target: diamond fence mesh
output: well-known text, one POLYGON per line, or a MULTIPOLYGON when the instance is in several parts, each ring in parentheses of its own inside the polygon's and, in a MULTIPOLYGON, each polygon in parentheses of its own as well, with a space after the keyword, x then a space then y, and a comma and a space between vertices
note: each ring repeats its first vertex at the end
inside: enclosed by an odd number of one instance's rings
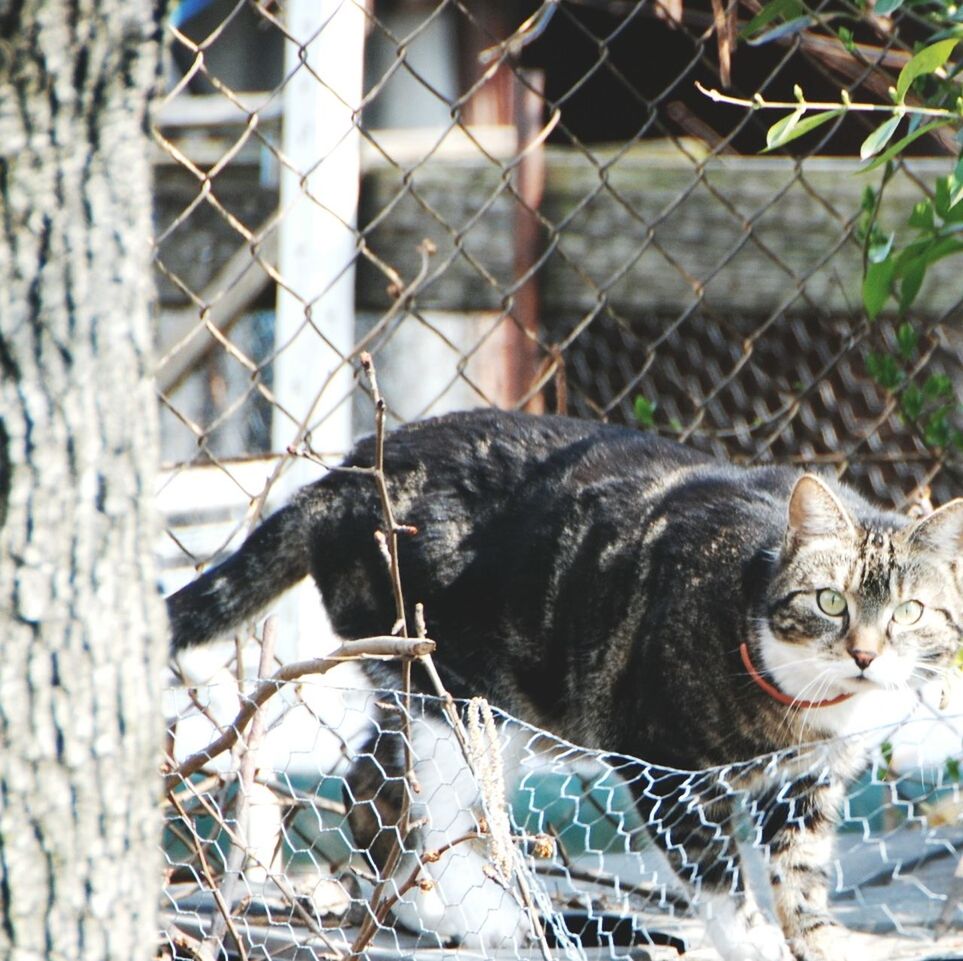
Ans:
MULTIPOLYGON (((789 101, 798 83, 810 99, 881 101, 918 44, 934 36, 926 4, 889 4, 891 16, 843 3, 792 4, 752 33, 752 20, 774 5, 740 2, 573 0, 540 3, 213 0, 177 6, 171 30, 168 93, 156 119, 156 259, 160 296, 158 381, 165 465, 159 496, 169 535, 162 546, 167 588, 178 587, 374 426, 371 386, 358 374, 363 351, 375 359, 390 426, 457 408, 492 405, 636 423, 741 463, 781 461, 830 469, 882 504, 922 512, 960 493, 961 287, 955 260, 934 263, 910 312, 864 316, 861 289, 868 205, 880 203, 880 223, 893 230, 947 169, 959 147, 940 129, 918 140, 880 185, 880 175, 855 175, 859 145, 872 126, 861 113, 838 117, 776 155, 760 155, 775 115, 716 102, 695 86, 789 101)), ((278 679, 260 711, 240 713, 253 680, 337 647, 313 598, 302 594, 284 602, 276 642, 215 647, 183 659, 172 692, 164 952, 172 956, 404 956, 461 943, 461 953, 514 956, 714 957, 704 932, 714 921, 697 885, 681 885, 686 856, 667 865, 639 816, 663 823, 645 800, 659 797, 682 828, 695 818, 750 880, 765 877, 767 858, 753 799, 760 783, 781 784, 790 818, 802 770, 817 778, 830 744, 708 772, 673 772, 564 744, 494 711, 488 726, 477 705, 371 689, 353 664, 278 679), (347 823, 350 809, 368 809, 375 824, 364 844, 347 823), (404 823, 385 816, 378 791, 403 813, 404 823)), ((834 913, 853 930, 906 937, 859 945, 852 957, 938 957, 924 942, 941 931, 943 956, 956 949, 960 725, 951 708, 922 704, 914 721, 876 738, 887 746, 845 802, 831 880, 834 913)))

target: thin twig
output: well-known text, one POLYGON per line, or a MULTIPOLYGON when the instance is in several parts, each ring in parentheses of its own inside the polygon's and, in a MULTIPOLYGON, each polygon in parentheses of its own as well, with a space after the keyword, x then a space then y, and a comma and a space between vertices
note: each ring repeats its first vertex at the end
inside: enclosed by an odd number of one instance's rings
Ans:
MULTIPOLYGON (((454 700, 445 687, 436 669, 430 652, 419 658, 441 700, 443 709, 447 716, 460 745, 467 763, 477 781, 477 776, 472 766, 468 737, 460 716, 455 706, 454 700)), ((527 911, 541 952, 546 961, 551 961, 552 956, 538 910, 526 879, 521 871, 515 870, 515 880, 523 903, 527 911)))
POLYGON ((535 869, 537 874, 553 877, 563 877, 572 881, 589 883, 615 890, 621 893, 637 896, 645 903, 650 903, 655 897, 679 910, 686 911, 692 909, 689 899, 682 894, 667 890, 663 884, 635 884, 624 881, 616 874, 588 868, 579 868, 569 864, 562 865, 547 863, 537 865, 535 869))
MULTIPOLYGON (((408 636, 407 616, 401 580, 398 547, 398 534, 418 534, 416 529, 398 524, 393 511, 384 468, 384 429, 386 406, 378 388, 374 365, 370 354, 363 352, 360 357, 362 367, 367 377, 375 407, 375 461, 373 475, 378 489, 387 535, 383 535, 396 609, 395 630, 404 637, 408 636)), ((384 889, 397 868, 408 831, 408 815, 411 791, 418 788, 414 782, 410 749, 410 661, 406 661, 403 667, 403 708, 405 781, 408 788, 403 795, 398 829, 395 833, 394 843, 384 865, 382 878, 369 900, 371 908, 351 948, 351 958, 358 957, 401 894, 397 892, 386 899, 384 889)), ((431 650, 417 655, 439 696, 470 771, 477 782, 467 733, 450 694, 444 687, 431 659, 431 650)), ((514 874, 516 884, 544 958, 549 961, 552 957, 538 911, 526 877, 519 865, 514 874)), ((423 605, 419 602, 415 609, 416 631, 423 637, 426 631, 423 605)), ((418 864, 401 890, 406 893, 417 881, 422 865, 418 864)))
POLYGON ((412 870, 408 877, 394 893, 382 900, 378 907, 378 913, 375 919, 375 924, 380 925, 392 907, 408 893, 412 888, 423 884, 420 875, 425 863, 435 863, 446 853, 460 844, 472 841, 485 839, 485 835, 478 832, 468 832, 434 850, 422 854, 420 861, 412 870))
MULTIPOLYGON (((343 951, 334 944, 303 905, 295 891, 290 887, 282 874, 271 876, 274 883, 281 894, 315 937, 322 941, 331 953, 331 957, 341 960, 344 956, 343 951)), ((221 810, 204 796, 195 793, 195 798, 218 827, 233 844, 244 844, 236 832, 223 817, 221 810)), ((269 868, 252 852, 248 854, 254 863, 268 874, 269 868)), ((188 790, 194 793, 194 785, 189 781, 185 781, 188 790)))
MULTIPOLYGON (((235 798, 235 818, 238 833, 245 841, 245 845, 232 845, 227 857, 220 887, 222 898, 230 913, 234 908, 236 891, 244 872, 250 840, 251 797, 254 788, 258 753, 264 730, 263 713, 256 708, 250 723, 250 730, 246 741, 239 741, 238 788, 235 798)), ((277 618, 272 614, 264 623, 261 641, 261 651, 258 672, 258 680, 263 680, 269 669, 275 647, 277 632, 277 618)), ((224 932, 224 918, 216 918, 204 943, 217 955, 219 951, 224 932)), ((239 691, 243 678, 243 666, 241 660, 241 646, 239 642, 237 649, 239 691)))
MULTIPOLYGON (((212 773, 194 785, 197 790, 203 792, 212 792, 222 786, 228 777, 219 773, 212 773)), ((190 813, 193 813, 193 807, 185 805, 185 809, 190 813)), ((172 758, 173 754, 168 754, 168 758, 172 758)), ((165 803, 170 803, 169 797, 165 803)), ((172 790, 169 794, 176 793, 172 790)))
POLYGON ((837 110, 863 112, 882 112, 901 115, 910 114, 940 118, 958 122, 963 120, 963 116, 957 111, 941 108, 919 106, 907 103, 893 104, 880 104, 851 101, 844 96, 840 101, 768 101, 759 94, 750 99, 736 97, 725 94, 713 88, 706 88, 696 80, 695 86, 704 95, 714 101, 743 107, 754 110, 764 109, 793 110, 837 110))
MULTIPOLYGON (((405 842, 411 830, 410 819, 411 792, 418 789, 414 777, 411 750, 411 658, 404 660, 402 667, 402 682, 404 702, 402 714, 403 736, 403 762, 405 785, 402 797, 397 828, 392 845, 381 869, 382 876, 369 898, 369 910, 352 945, 351 958, 357 957, 373 937, 398 895, 393 900, 385 894, 386 887, 400 863, 405 842)), ((387 535, 382 532, 379 542, 386 556, 395 604, 395 624, 393 630, 408 638, 408 629, 403 589, 401 582, 398 546, 398 534, 403 533, 418 533, 414 528, 398 525, 395 519, 384 469, 384 450, 386 406, 378 386, 376 373, 371 355, 365 351, 360 356, 362 368, 368 380, 375 410, 375 462, 371 472, 377 488, 387 535)))
POLYGON ((202 873, 222 918, 225 926, 234 941, 242 961, 247 961, 247 953, 230 913, 229 908, 223 897, 206 857, 202 844, 192 821, 177 798, 171 795, 171 800, 175 808, 190 832, 195 848, 202 873))
POLYGON ((434 641, 427 639, 410 639, 387 636, 377 636, 370 638, 344 642, 327 657, 295 662, 285 665, 248 695, 234 720, 224 733, 207 747, 188 758, 174 771, 167 774, 164 782, 165 792, 170 792, 191 775, 202 769, 212 759, 232 747, 237 741, 259 707, 277 692, 282 686, 303 676, 323 674, 342 663, 368 657, 384 658, 417 657, 429 653, 435 649, 434 641))
POLYGON ((384 470, 384 445, 386 405, 379 391, 373 360, 369 353, 363 352, 360 357, 361 365, 368 379, 375 407, 375 461, 373 475, 378 491, 387 532, 386 537, 392 587, 395 602, 397 631, 402 637, 408 637, 408 631, 404 598, 401 582, 398 552, 398 534, 403 533, 417 533, 411 526, 398 525, 395 519, 384 470))
POLYGON ((178 956, 185 951, 197 961, 214 961, 213 957, 203 942, 181 930, 174 923, 170 923, 165 931, 165 935, 174 947, 180 949, 178 956))

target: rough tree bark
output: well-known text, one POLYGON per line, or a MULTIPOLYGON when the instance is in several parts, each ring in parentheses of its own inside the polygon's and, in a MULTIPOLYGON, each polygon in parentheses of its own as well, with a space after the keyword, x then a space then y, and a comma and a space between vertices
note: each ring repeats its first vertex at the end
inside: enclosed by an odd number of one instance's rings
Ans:
POLYGON ((152 489, 156 462, 155 404, 150 383, 150 200, 145 109, 158 75, 160 0, 0 0, 0 607, 0 957, 129 959, 153 954, 160 879, 158 765, 161 730, 159 698, 165 630, 153 563, 152 489))

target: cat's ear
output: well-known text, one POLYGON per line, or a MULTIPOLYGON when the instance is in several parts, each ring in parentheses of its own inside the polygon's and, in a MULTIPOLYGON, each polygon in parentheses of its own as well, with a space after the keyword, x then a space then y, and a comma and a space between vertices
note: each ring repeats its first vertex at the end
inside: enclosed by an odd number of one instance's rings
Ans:
POLYGON ((789 497, 786 544, 789 549, 794 549, 809 540, 831 538, 847 538, 855 534, 855 527, 849 515, 834 492, 817 475, 805 474, 798 479, 789 497))
POLYGON ((906 534, 910 543, 915 549, 936 555, 943 560, 950 561, 963 559, 963 498, 957 498, 944 505, 929 515, 907 528, 906 534))

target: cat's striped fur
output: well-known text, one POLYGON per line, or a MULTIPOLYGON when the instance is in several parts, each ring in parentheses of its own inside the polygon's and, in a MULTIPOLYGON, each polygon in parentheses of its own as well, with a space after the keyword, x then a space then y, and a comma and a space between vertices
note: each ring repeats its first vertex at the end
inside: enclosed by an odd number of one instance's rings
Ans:
MULTIPOLYGON (((454 695, 484 695, 502 708, 571 741, 686 771, 710 767, 872 727, 889 719, 950 662, 961 640, 963 501, 955 501, 921 523, 878 509, 847 488, 783 467, 737 468, 650 434, 583 421, 488 411, 453 415, 399 429, 386 440, 385 467, 397 518, 418 532, 401 540, 401 570, 408 602, 423 601, 444 680, 454 695), (806 709, 777 702, 749 677, 738 652, 742 641, 762 676, 790 698, 816 702, 849 692, 841 704, 806 709)), ((845 785, 866 762, 866 741, 857 739, 834 750, 829 778, 791 770, 752 785, 761 842, 769 847, 781 932, 760 920, 742 885, 732 841, 713 827, 729 818, 726 797, 707 797, 703 808, 659 822, 673 796, 671 778, 636 799, 679 874, 702 890, 716 942, 727 959, 837 958, 824 881, 831 829, 845 785), (672 842, 686 837, 684 858, 672 842)), ((373 532, 382 525, 379 497, 370 476, 336 471, 304 489, 254 533, 237 553, 168 600, 175 648, 202 642, 252 617, 285 588, 311 573, 338 633, 350 638, 385 633, 395 620, 392 590, 373 532)), ((359 764, 352 780, 355 831, 378 851, 398 797, 378 788, 385 768, 398 763, 397 741, 382 735, 378 757, 359 764)), ((374 448, 368 439, 348 458, 347 465, 372 465, 374 448)))

